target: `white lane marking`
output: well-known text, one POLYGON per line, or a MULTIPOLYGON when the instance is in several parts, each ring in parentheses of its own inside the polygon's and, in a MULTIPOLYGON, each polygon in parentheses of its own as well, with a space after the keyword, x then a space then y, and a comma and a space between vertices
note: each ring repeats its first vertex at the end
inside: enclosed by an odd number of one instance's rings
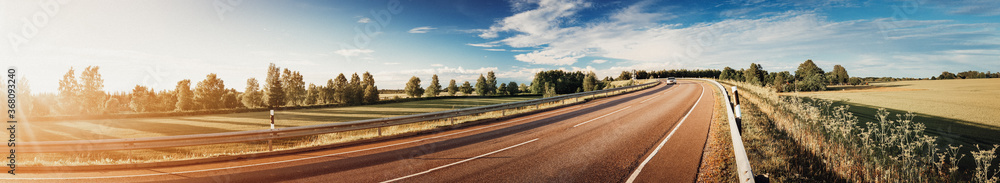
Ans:
MULTIPOLYGON (((0 180, 63 180, 86 179, 124 178, 167 175, 181 174, 202 172, 249 167, 274 164, 292 162, 313 159, 334 156, 353 153, 384 148, 407 144, 433 139, 445 137, 484 129, 516 122, 534 119, 543 117, 545 115, 540 115, 538 116, 511 121, 500 123, 464 131, 456 132, 456 133, 431 137, 405 142, 380 146, 357 150, 325 155, 309 157, 287 160, 254 164, 207 169, 176 172, 169 172, 148 174, 130 175, 111 176, 91 177, 59 177, 37 178, 0 178, 0 180)), ((553 113, 560 113, 566 110, 574 109, 572 108, 567 108, 561 110, 553 111, 553 113)))
POLYGON ((626 109, 630 108, 632 106, 628 106, 624 108, 623 108, 607 114, 601 116, 584 122, 578 124, 573 126, 574 127, 575 127, 591 122, 604 117, 611 115, 626 109))
POLYGON ((644 167, 658 152, 676 131, 683 123, 689 115, 697 106, 700 101, 704 95, 704 87, 702 87, 701 95, 697 101, 687 113, 681 120, 671 131, 659 144, 654 150, 637 168, 631 175, 627 181, 627 183, 633 183, 644 167))
POLYGON ((640 102, 640 104, 646 102, 659 96, 661 95, 654 95, 656 96, 651 97, 640 102))
POLYGON ((539 140, 536 137, 535 139, 511 146, 501 149, 484 154, 470 158, 460 161, 437 167, 421 172, 393 179, 381 182, 385 183, 397 181, 408 178, 413 177, 424 174, 451 166, 470 161, 476 159, 494 154, 500 152, 516 147, 529 143, 539 140))

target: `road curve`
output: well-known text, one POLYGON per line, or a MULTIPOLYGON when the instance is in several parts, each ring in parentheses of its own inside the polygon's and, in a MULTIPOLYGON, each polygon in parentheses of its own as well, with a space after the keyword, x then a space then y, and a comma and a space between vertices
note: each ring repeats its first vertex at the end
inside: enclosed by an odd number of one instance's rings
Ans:
POLYGON ((681 80, 675 85, 661 84, 649 89, 534 114, 451 130, 416 136, 359 145, 270 157, 175 167, 93 172, 65 172, 29 173, 0 177, 0 182, 29 182, 33 181, 56 182, 629 182, 694 182, 706 138, 715 100, 711 86, 698 82, 681 80))

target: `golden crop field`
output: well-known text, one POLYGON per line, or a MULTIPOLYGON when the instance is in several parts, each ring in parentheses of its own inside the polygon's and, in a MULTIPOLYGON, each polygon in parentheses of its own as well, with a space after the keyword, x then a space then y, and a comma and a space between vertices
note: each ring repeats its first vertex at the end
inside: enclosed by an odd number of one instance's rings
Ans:
MULTIPOLYGON (((133 138, 180 135, 213 133, 266 129, 270 127, 268 111, 256 112, 188 116, 87 120, 45 121, 20 123, 25 126, 24 141, 47 141, 133 138)), ((511 102, 540 98, 542 96, 518 96, 516 97, 477 98, 461 98, 437 99, 387 104, 290 110, 282 111, 275 111, 276 128, 301 126, 379 118, 440 111, 511 102)))
POLYGON ((893 109, 946 118, 956 119, 993 127, 1000 127, 1000 96, 1000 79, 969 79, 908 81, 877 83, 864 87, 830 87, 831 91, 813 92, 785 93, 788 95, 805 96, 893 109))

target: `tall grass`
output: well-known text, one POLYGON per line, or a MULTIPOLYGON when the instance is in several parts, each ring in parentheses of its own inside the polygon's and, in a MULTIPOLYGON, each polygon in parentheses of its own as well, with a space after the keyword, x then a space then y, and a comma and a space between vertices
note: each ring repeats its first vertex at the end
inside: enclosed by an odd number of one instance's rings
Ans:
MULTIPOLYGON (((819 99, 779 96, 771 89, 740 82, 725 82, 739 87, 741 99, 752 106, 744 109, 761 110, 744 116, 744 120, 760 120, 757 115, 772 123, 777 133, 784 133, 799 146, 810 154, 817 157, 814 162, 806 162, 810 164, 821 164, 842 179, 859 182, 955 182, 960 181, 997 182, 997 168, 991 166, 990 162, 994 162, 996 147, 992 150, 980 150, 972 154, 978 165, 973 177, 966 176, 957 164, 965 155, 958 152, 961 146, 941 145, 936 137, 925 133, 926 128, 922 123, 914 122, 912 113, 892 115, 884 109, 879 110, 876 121, 861 122, 848 110, 850 106, 833 106, 832 102, 819 99)), ((761 136, 762 134, 745 133, 744 136, 761 136)))

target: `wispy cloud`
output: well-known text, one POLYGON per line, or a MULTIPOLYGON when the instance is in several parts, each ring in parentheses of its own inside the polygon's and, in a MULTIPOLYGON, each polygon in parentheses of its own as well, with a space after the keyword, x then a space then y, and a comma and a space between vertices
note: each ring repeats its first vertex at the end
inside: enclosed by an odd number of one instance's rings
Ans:
POLYGON ((484 49, 482 50, 491 51, 506 51, 506 49, 484 49))
POLYGON ((497 43, 469 43, 465 45, 467 45, 477 47, 494 47, 498 46, 497 43))
MULTIPOLYGON (((493 25, 479 37, 487 39, 497 38, 496 32, 511 32, 511 36, 501 37, 498 43, 516 48, 539 48, 531 52, 515 55, 516 60, 532 64, 561 66, 575 64, 584 57, 601 57, 623 61, 618 64, 633 64, 611 69, 622 69, 635 66, 642 69, 698 68, 745 67, 751 62, 762 63, 765 67, 786 69, 807 59, 821 60, 820 67, 830 67, 834 64, 842 64, 846 67, 853 67, 863 75, 881 75, 885 73, 872 68, 860 69, 863 63, 855 62, 863 59, 867 62, 886 62, 903 61, 914 64, 946 65, 950 63, 964 67, 977 61, 996 60, 982 55, 983 51, 1000 49, 1000 40, 995 39, 1000 33, 995 31, 1000 25, 991 23, 969 24, 946 20, 906 20, 891 22, 896 26, 889 30, 881 29, 879 23, 885 19, 869 19, 834 21, 815 11, 789 11, 753 18, 725 19, 715 22, 698 23, 689 25, 659 23, 675 16, 665 13, 650 13, 643 11, 645 4, 639 3, 609 14, 609 18, 574 24, 579 26, 567 26, 557 23, 580 21, 574 14, 588 5, 577 1, 545 1, 536 8, 507 17, 493 25), (922 55, 919 57, 897 57, 893 55, 922 55)), ((915 72, 879 64, 878 69, 889 70, 897 76, 905 76, 915 72)), ((850 6, 850 3, 828 3, 827 6, 850 6)), ((936 70, 960 70, 964 69, 930 68, 936 70)), ((606 62, 594 60, 590 63, 606 62)))
POLYGON ((609 60, 599 59, 595 59, 597 60, 593 60, 592 63, 599 64, 601 64, 606 62, 609 60))
POLYGON ((375 50, 367 49, 342 49, 334 52, 335 53, 343 56, 350 57, 354 57, 362 55, 368 55, 375 52, 373 51, 375 50))
POLYGON ((429 26, 424 26, 422 27, 417 27, 412 29, 407 32, 412 33, 426 33, 432 30, 437 29, 429 26))
POLYGON ((371 19, 367 17, 360 17, 357 22, 360 23, 367 23, 371 22, 371 19))

